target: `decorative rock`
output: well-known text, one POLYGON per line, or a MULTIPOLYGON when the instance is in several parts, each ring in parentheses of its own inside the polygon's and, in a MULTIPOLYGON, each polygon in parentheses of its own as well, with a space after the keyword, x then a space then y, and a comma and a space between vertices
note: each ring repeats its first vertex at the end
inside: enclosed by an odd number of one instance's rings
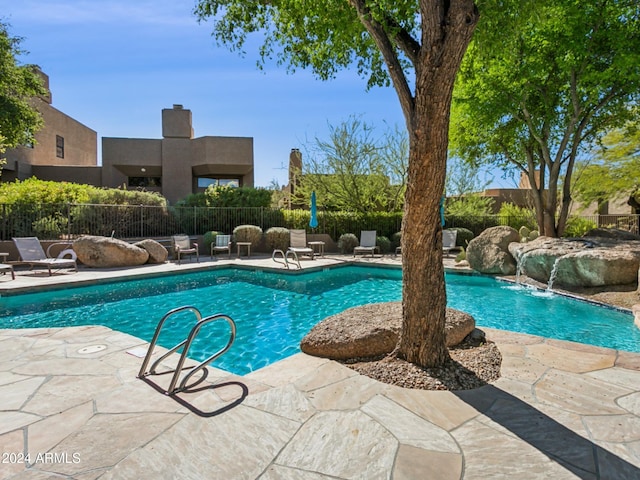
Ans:
MULTIPOLYGON (((402 323, 402 302, 390 302, 360 306, 348 309, 338 314, 326 318, 317 324, 301 341, 301 350, 307 354, 335 360, 347 360, 359 358, 374 358, 386 355, 393 351, 398 341, 402 323)), ((475 321, 471 315, 447 307, 445 330, 446 336, 446 345, 450 347, 458 344, 475 329, 475 321)))
POLYGON ((134 244, 136 246, 141 248, 145 250, 149 253, 149 257, 146 263, 153 264, 161 264, 167 261, 168 257, 168 252, 166 248, 161 244, 151 239, 146 239, 141 241, 134 244))
POLYGON ((446 315, 445 325, 446 343, 447 347, 455 346, 463 341, 475 328, 475 319, 469 314, 455 309, 447 308, 446 315))
POLYGON ((121 240, 108 237, 92 236, 87 235, 79 238, 73 242, 73 248, 81 262, 87 266, 103 268, 142 265, 146 263, 149 257, 149 253, 144 249, 121 240))
POLYGON ((516 262, 513 256, 509 252, 508 248, 510 243, 520 241, 520 236, 516 230, 507 226, 500 226, 487 229, 469 242, 466 252, 466 258, 472 268, 478 272, 494 274, 512 275, 516 273, 516 262))
POLYGON ((624 230, 612 228, 596 228, 591 230, 584 234, 584 237, 592 237, 607 238, 623 240, 640 240, 640 236, 631 232, 624 230))
POLYGON ((547 283, 555 267, 556 273, 554 285, 567 288, 586 287, 599 287, 609 285, 629 285, 637 282, 640 265, 640 241, 618 240, 608 237, 592 237, 581 239, 555 239, 541 237, 526 244, 511 244, 508 249, 514 257, 518 258, 521 273, 540 282, 547 283))

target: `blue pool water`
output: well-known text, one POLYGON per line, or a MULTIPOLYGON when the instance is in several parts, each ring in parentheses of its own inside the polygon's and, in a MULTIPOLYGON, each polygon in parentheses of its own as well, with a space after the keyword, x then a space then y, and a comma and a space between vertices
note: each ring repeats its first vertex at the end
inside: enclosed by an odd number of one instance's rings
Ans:
MULTIPOLYGON (((378 302, 401 300, 401 270, 395 269, 349 266, 317 272, 291 275, 234 269, 227 269, 21 295, 0 298, 0 328, 56 327, 100 324, 150 341, 158 321, 168 311, 181 305, 194 305, 206 316, 216 313, 226 313, 237 322, 238 337, 231 349, 213 364, 217 367, 239 374, 248 373, 299 351, 299 341, 319 320, 353 306, 378 302)), ((633 325, 633 315, 557 295, 521 288, 483 276, 447 274, 448 306, 472 313, 478 326, 491 327, 631 351, 640 352, 640 330, 633 325)), ((227 327, 223 323, 204 326, 188 356, 202 360, 227 343, 227 327)), ((159 341, 161 345, 170 347, 185 338, 194 321, 192 314, 178 314, 167 322, 159 341)))

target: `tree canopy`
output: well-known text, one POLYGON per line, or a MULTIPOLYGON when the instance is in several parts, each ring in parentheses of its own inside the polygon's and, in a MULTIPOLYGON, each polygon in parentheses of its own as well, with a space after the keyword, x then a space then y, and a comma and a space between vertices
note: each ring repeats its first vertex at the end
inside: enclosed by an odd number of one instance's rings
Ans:
POLYGON ((594 152, 593 157, 579 166, 576 170, 574 189, 576 199, 586 205, 595 202, 599 204, 611 200, 627 197, 628 203, 636 209, 640 209, 640 119, 627 124, 624 128, 613 129, 603 137, 601 144, 594 152))
POLYGON ((298 175, 299 183, 295 190, 294 204, 307 205, 312 191, 316 192, 319 205, 326 209, 359 212, 384 211, 401 211, 406 180, 408 157, 408 140, 405 131, 389 129, 380 137, 376 135, 375 128, 359 117, 353 116, 336 126, 329 125, 329 139, 316 138, 305 147, 302 175, 298 175))
POLYGON ((0 154, 7 148, 13 148, 19 145, 26 145, 34 142, 34 134, 42 125, 41 115, 35 110, 30 102, 35 97, 47 93, 34 65, 22 65, 18 63, 17 57, 25 53, 20 47, 21 38, 10 36, 7 24, 0 22, 0 154))
POLYGON ((195 11, 201 20, 212 19, 214 37, 232 50, 242 51, 249 35, 261 35, 262 44, 259 48, 261 63, 271 59, 293 71, 298 68, 309 68, 321 79, 330 79, 342 68, 354 68, 366 79, 368 87, 392 85, 402 108, 409 136, 409 161, 404 208, 402 240, 403 262, 403 325, 395 355, 403 359, 424 366, 441 366, 449 359, 445 343, 446 294, 442 261, 442 227, 440 221, 440 200, 444 189, 451 99, 456 74, 479 17, 479 12, 473 0, 325 0, 259 0, 252 2, 241 0, 199 0, 195 11))
POLYGON ((571 0, 541 0, 534 2, 508 1, 480 3, 484 15, 462 66, 455 90, 451 137, 454 152, 471 161, 489 162, 504 168, 513 168, 529 177, 540 232, 550 236, 561 235, 567 220, 571 198, 572 176, 576 160, 586 154, 608 129, 623 125, 632 115, 629 106, 640 99, 640 7, 638 2, 626 0, 601 0, 594 2, 571 0))

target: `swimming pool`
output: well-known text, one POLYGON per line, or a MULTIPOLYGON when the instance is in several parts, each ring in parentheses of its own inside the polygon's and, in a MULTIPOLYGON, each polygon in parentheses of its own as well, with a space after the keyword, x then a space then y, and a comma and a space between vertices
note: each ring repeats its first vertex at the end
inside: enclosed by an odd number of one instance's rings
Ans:
MULTIPOLYGON (((206 316, 216 313, 225 313, 237 321, 238 339, 227 353, 214 362, 214 366, 239 374, 245 374, 298 352, 300 340, 318 320, 353 306, 378 302, 401 300, 401 271, 397 269, 357 266, 346 266, 295 275, 229 268, 131 281, 4 297, 0 299, 0 328, 58 327, 97 324, 150 340, 158 321, 168 311, 181 305, 193 305, 206 316)), ((448 306, 472 313, 478 326, 491 327, 631 351, 640 352, 640 330, 634 326, 631 314, 560 296, 522 288, 488 277, 447 273, 448 306)), ((190 350, 190 357, 200 360, 223 346, 227 338, 225 326, 212 324, 203 328, 190 350)), ((194 322, 193 315, 175 316, 165 326, 158 344, 169 347, 184 339, 194 322)))

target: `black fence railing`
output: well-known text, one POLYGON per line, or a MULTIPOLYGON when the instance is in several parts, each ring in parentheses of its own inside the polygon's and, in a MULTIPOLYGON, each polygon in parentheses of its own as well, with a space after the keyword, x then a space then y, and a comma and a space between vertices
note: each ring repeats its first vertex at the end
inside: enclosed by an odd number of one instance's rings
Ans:
MULTIPOLYGON (((401 230, 402 213, 366 213, 318 211, 318 228, 309 228, 310 211, 304 210, 284 210, 272 208, 249 208, 167 207, 135 205, 66 204, 6 204, 0 205, 0 240, 9 240, 13 237, 36 236, 43 240, 74 238, 84 234, 108 236, 119 238, 148 238, 167 237, 178 233, 201 235, 209 231, 231 233, 236 226, 248 224, 260 226, 264 232, 272 227, 301 228, 313 233, 328 234, 336 241, 344 232, 359 235, 360 230, 373 230, 389 238, 401 230)), ((487 228, 498 225, 509 225, 517 228, 524 226, 535 228, 534 216, 515 217, 494 215, 483 216, 445 217, 445 228, 461 227, 469 229, 476 235, 487 228)), ((639 215, 592 215, 579 218, 592 226, 620 228, 635 233, 639 233, 639 215)))

